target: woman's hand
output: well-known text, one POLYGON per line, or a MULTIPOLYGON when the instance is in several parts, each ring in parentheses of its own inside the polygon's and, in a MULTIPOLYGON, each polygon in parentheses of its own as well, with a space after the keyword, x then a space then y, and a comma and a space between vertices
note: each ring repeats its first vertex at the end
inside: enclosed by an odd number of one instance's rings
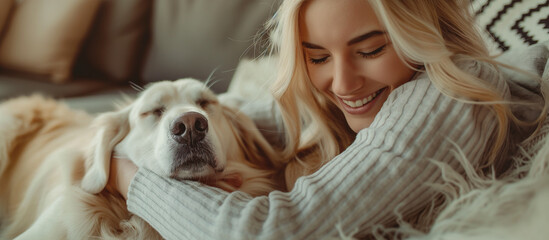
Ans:
POLYGON ((136 165, 128 159, 116 158, 113 157, 111 160, 110 174, 108 182, 108 186, 118 192, 126 199, 127 199, 128 190, 129 186, 135 175, 138 169, 136 165))

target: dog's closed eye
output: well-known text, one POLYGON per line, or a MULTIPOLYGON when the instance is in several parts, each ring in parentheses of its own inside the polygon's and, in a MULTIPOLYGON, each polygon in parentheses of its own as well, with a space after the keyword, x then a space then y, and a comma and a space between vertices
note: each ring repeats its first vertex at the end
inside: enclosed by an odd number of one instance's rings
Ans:
POLYGON ((165 108, 164 106, 160 106, 160 107, 155 108, 151 110, 141 113, 141 117, 144 118, 148 116, 152 116, 161 117, 163 114, 165 110, 165 108))
POLYGON ((196 104, 200 106, 200 107, 204 109, 205 108, 211 103, 208 99, 200 99, 196 101, 196 104))
POLYGON ((218 102, 217 100, 213 99, 202 98, 197 100, 196 99, 196 104, 198 105, 203 109, 204 109, 213 104, 217 104, 218 102))

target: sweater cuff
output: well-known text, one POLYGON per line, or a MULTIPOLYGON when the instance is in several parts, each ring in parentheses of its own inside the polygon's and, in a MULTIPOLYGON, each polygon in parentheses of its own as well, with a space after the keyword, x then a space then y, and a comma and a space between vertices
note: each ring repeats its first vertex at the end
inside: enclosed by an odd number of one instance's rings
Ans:
POLYGON ((139 168, 130 184, 126 201, 128 210, 132 213, 142 218, 161 234, 164 239, 175 239, 174 237, 180 234, 172 232, 160 223, 167 222, 167 219, 162 219, 162 216, 167 216, 169 215, 155 213, 154 211, 158 211, 158 207, 153 205, 160 204, 165 201, 165 194, 158 186, 157 182, 162 181, 161 177, 149 170, 143 168, 139 168))
POLYGON ((133 213, 138 212, 146 208, 146 204, 147 200, 143 199, 143 195, 135 192, 140 192, 147 191, 151 186, 152 181, 149 179, 156 176, 149 170, 143 168, 139 168, 129 186, 127 196, 127 206, 129 211, 133 213))
POLYGON ((130 212, 140 217, 148 223, 166 239, 184 239, 188 238, 193 239, 193 236, 204 236, 208 234, 209 228, 217 215, 219 204, 226 194, 218 194, 223 191, 215 188, 203 187, 199 182, 180 182, 164 178, 145 168, 139 168, 128 189, 127 207, 130 212), (211 199, 214 203, 206 204, 203 199, 211 199), (186 219, 196 219, 196 221, 189 221, 186 219))
POLYGON ((150 203, 159 201, 162 198, 154 191, 149 190, 155 188, 153 183, 159 180, 154 180, 160 177, 155 174, 151 171, 144 168, 139 168, 130 184, 128 188, 128 198, 126 202, 129 211, 135 214, 144 218, 153 217, 149 215, 147 210, 150 209, 150 203), (149 194, 142 194, 144 193, 151 193, 149 194))

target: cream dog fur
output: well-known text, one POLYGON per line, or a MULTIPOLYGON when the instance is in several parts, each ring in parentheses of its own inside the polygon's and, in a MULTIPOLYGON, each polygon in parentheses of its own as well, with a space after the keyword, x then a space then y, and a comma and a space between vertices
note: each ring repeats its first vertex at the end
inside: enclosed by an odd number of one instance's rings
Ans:
POLYGON ((251 120, 239 112, 219 103, 216 96, 201 82, 189 78, 172 82, 167 81, 155 83, 142 92, 137 99, 120 110, 93 117, 85 113, 72 110, 58 102, 38 96, 24 97, 8 101, 0 105, 0 239, 87 239, 91 238, 142 239, 162 239, 147 223, 127 211, 124 198, 105 189, 109 174, 111 155, 130 158, 138 167, 147 168, 159 175, 179 180, 185 179, 198 180, 230 191, 239 190, 254 195, 266 194, 284 184, 275 179, 278 171, 277 154, 262 136, 251 120))

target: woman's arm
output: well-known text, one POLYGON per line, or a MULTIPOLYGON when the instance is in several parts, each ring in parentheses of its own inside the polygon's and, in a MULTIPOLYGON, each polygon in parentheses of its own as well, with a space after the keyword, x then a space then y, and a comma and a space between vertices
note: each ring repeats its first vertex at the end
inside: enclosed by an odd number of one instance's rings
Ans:
POLYGON ((131 182, 138 170, 138 168, 131 160, 125 159, 113 158, 111 159, 109 176, 107 188, 112 189, 118 192, 126 199, 128 194, 129 186, 131 182))
MULTIPOLYGON (((479 162, 495 126, 495 119, 487 108, 462 103, 442 95, 423 74, 420 78, 403 85, 393 92, 370 127, 359 132, 355 141, 349 148, 312 175, 300 178, 291 192, 273 192, 267 196, 253 198, 242 192, 229 193, 194 182, 179 182, 160 177, 145 169, 140 169, 130 185, 127 202, 129 210, 147 221, 167 239, 314 239, 339 236, 337 225, 344 234, 356 233, 363 237, 376 224, 394 223, 396 219, 395 210, 406 217, 412 215, 429 204, 436 192, 424 183, 442 183, 441 171, 432 161, 436 160, 460 170, 460 162, 453 153, 456 144, 472 164, 479 162)), ((500 84, 497 89, 505 89, 504 85, 500 84)))

